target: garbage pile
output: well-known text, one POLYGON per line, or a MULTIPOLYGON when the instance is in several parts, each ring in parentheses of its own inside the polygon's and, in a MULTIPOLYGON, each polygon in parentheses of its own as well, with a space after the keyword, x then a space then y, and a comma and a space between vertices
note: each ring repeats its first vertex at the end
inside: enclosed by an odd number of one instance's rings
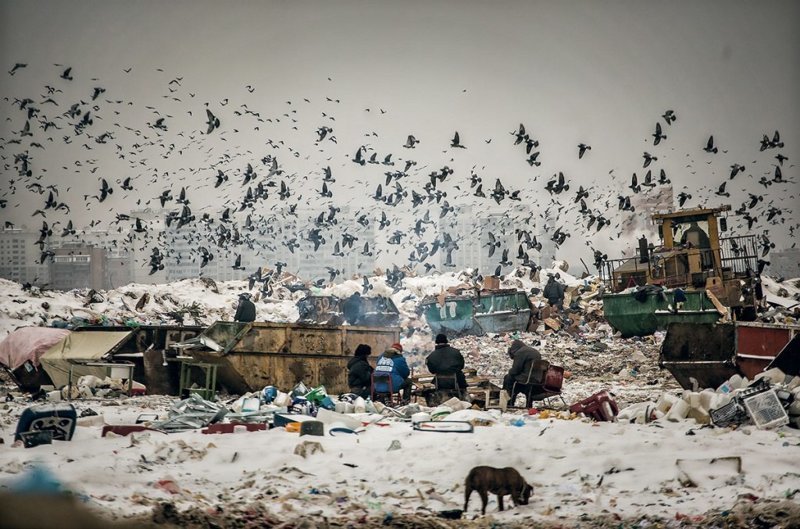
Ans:
POLYGON ((716 389, 707 388, 700 391, 684 390, 679 396, 666 392, 655 402, 643 402, 632 405, 619 412, 618 420, 641 424, 657 420, 678 421, 691 420, 700 425, 711 425, 722 428, 729 427, 735 428, 743 425, 752 424, 761 430, 787 425, 800 429, 800 376, 785 375, 779 368, 773 368, 759 374, 755 380, 751 381, 737 374, 716 389))

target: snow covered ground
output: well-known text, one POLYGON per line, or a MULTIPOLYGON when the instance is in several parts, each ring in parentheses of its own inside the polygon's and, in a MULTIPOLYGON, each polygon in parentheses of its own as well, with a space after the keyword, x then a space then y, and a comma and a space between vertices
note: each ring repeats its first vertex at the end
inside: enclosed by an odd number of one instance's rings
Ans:
MULTIPOLYGON (((0 405, 0 491, 21 487, 36 467, 45 469, 89 507, 112 517, 173 522, 177 526, 200 527, 253 527, 292 523, 292 527, 354 526, 441 527, 446 523, 436 513, 463 508, 465 476, 474 465, 514 466, 535 489, 529 505, 514 507, 506 497, 506 511, 500 513, 492 495, 485 518, 480 518, 480 498, 473 493, 465 518, 448 526, 459 527, 478 516, 481 526, 529 527, 537 523, 553 526, 704 527, 797 527, 800 522, 800 431, 786 427, 762 431, 749 424, 733 429, 698 425, 692 418, 673 422, 663 419, 644 424, 595 422, 563 412, 529 415, 527 410, 485 412, 460 410, 460 419, 489 423, 468 434, 414 431, 410 422, 385 417, 366 426, 360 434, 304 436, 278 428, 259 432, 205 435, 198 430, 166 435, 152 430, 123 437, 101 437, 102 424, 132 424, 141 413, 164 414, 176 398, 159 396, 74 401, 79 413, 89 408, 100 414, 77 428, 73 440, 26 449, 12 444, 18 417, 31 402, 7 383, 0 393, 10 392, 15 400, 0 405), (323 450, 303 456, 294 454, 298 446, 306 442, 319 443, 323 450), (164 518, 165 504, 173 515, 164 518), (766 523, 753 526, 758 517, 766 523)), ((130 285, 107 293, 87 304, 87 292, 23 292, 18 284, 0 283, 0 337, 19 325, 46 324, 58 319, 99 315, 114 320, 161 321, 165 312, 198 303, 197 323, 232 318, 237 294, 247 288, 243 282, 217 283, 218 294, 198 279, 167 285, 130 285), (139 310, 133 308, 146 292, 151 299, 139 310)), ((568 404, 604 389, 612 391, 620 407, 658 399, 662 394, 682 394, 671 375, 656 366, 661 336, 630 340, 615 338, 605 324, 583 325, 579 336, 541 335, 543 355, 571 372, 563 388, 568 404)), ((509 368, 507 335, 455 339, 471 366, 497 379, 509 368)), ((435 278, 407 278, 393 298, 403 313, 404 325, 424 325, 414 313, 415 301, 464 281, 457 273, 435 278)), ((296 317, 295 294, 277 291, 285 299, 258 304, 258 318, 284 322, 296 317)), ((406 350, 430 348, 430 336, 423 328, 403 341, 406 350)), ((341 296, 361 287, 361 281, 349 281, 330 289, 341 296)), ((524 278, 513 278, 526 290, 537 285, 524 278)), ((375 290, 388 289, 381 278, 372 278, 375 290)), ((420 367, 423 354, 413 352, 411 364, 420 367)), ((378 417, 360 414, 357 419, 368 423, 378 417)))

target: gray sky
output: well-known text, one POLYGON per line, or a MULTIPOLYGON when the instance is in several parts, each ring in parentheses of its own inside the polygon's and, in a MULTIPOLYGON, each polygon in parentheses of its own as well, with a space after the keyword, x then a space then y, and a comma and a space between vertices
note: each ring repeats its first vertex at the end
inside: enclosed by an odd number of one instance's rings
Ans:
MULTIPOLYGON (((0 1, 0 58, 4 73, 20 62, 28 66, 0 76, 1 136, 3 219, 37 228, 43 219, 30 213, 43 207, 46 196, 25 187, 32 182, 57 185, 71 212, 47 210, 47 221, 85 223, 89 217, 107 220, 165 191, 186 187, 195 214, 227 203, 237 208, 246 189, 240 185, 247 162, 265 177, 261 157, 276 155, 295 196, 318 212, 330 203, 356 205, 408 221, 426 209, 411 210, 410 200, 393 209, 368 199, 388 168, 381 165, 358 166, 350 161, 360 145, 399 161, 411 158, 418 163, 401 182, 419 193, 429 173, 448 165, 455 172, 439 185, 452 203, 504 208, 470 195, 468 176, 474 165, 488 195, 497 177, 540 213, 556 198, 559 221, 571 235, 558 255, 572 262, 590 258, 585 242, 614 254, 632 242, 632 235, 617 237, 619 229, 587 230, 572 201, 579 186, 590 187, 589 207, 616 221, 628 218, 616 209, 617 194, 627 195, 632 172, 643 178, 643 151, 657 156, 650 169, 664 169, 676 188, 693 194, 687 205, 731 203, 735 209, 752 193, 765 195, 753 211, 779 248, 792 243, 788 227, 798 225, 796 147, 800 131, 800 3, 793 1, 745 2, 741 1, 403 2, 313 1, 301 2, 131 1, 0 1), (66 145, 61 137, 74 134, 68 118, 54 119, 81 99, 95 116, 94 124, 66 145), (539 143, 541 167, 531 167, 511 134, 522 123, 539 143), (30 97, 41 112, 30 121, 33 137, 19 137, 27 116, 14 101, 30 97), (102 176, 117 190, 105 201, 84 206, 83 194, 97 194, 102 176), (551 197, 543 187, 560 170, 571 185, 569 192, 551 197), (333 199, 319 197, 322 167, 334 170, 333 199), (779 130, 786 147, 759 152, 761 136, 779 130), (758 184, 762 176, 773 180, 778 151, 788 157, 781 170, 790 183, 758 184), (713 195, 737 162, 747 169, 728 184, 730 199, 713 195), (28 151, 33 176, 20 178, 13 155, 28 151), (205 135, 205 103, 223 121, 219 131, 205 135), (315 142, 317 127, 332 126, 336 141, 315 142), (658 121, 668 138, 654 147, 652 134, 658 121), (217 168, 229 173, 230 181, 213 190, 217 168), (37 124, 45 115, 63 129, 44 131, 37 124), (115 181, 131 176, 135 190, 125 194, 115 181), (409 133, 422 140, 415 150, 401 148, 409 133), (711 155, 702 150, 712 133, 720 151, 711 155), (776 225, 765 222, 769 206, 781 209, 776 225), (456 129, 467 149, 451 149, 449 143, 456 129), (669 126, 660 115, 672 108, 679 119, 669 126), (593 148, 579 161, 576 148, 581 141, 593 148), (147 127, 165 115, 166 132, 147 127), (51 94, 58 106, 46 103, 47 85, 62 91, 51 94), (114 135, 105 145, 94 141, 107 130, 114 135), (258 122, 242 105, 273 121, 258 122), (107 90, 91 103, 94 86, 107 90), (73 80, 58 77, 69 66, 73 80)), ((272 195, 255 209, 267 216, 278 198, 272 195)), ((441 206, 429 205, 435 219, 441 206)))

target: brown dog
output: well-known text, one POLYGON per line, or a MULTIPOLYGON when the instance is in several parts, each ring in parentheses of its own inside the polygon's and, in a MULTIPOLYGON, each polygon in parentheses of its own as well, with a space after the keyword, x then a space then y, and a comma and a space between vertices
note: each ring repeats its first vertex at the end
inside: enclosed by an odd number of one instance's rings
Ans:
POLYGON ((515 506, 528 504, 533 487, 526 483, 518 471, 511 467, 506 467, 501 469, 488 466, 475 466, 469 473, 465 481, 465 497, 464 512, 466 512, 470 496, 474 489, 478 492, 482 501, 482 514, 485 514, 489 492, 497 495, 499 507, 499 511, 503 511, 503 495, 510 495, 515 506))

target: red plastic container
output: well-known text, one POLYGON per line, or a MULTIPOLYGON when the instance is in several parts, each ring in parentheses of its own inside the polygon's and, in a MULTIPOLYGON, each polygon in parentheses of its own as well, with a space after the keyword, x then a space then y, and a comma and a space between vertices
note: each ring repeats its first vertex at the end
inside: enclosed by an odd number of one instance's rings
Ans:
POLYGON ((570 406, 570 412, 581 413, 597 421, 614 421, 619 411, 616 403, 611 397, 606 390, 594 394, 589 397, 570 406))

